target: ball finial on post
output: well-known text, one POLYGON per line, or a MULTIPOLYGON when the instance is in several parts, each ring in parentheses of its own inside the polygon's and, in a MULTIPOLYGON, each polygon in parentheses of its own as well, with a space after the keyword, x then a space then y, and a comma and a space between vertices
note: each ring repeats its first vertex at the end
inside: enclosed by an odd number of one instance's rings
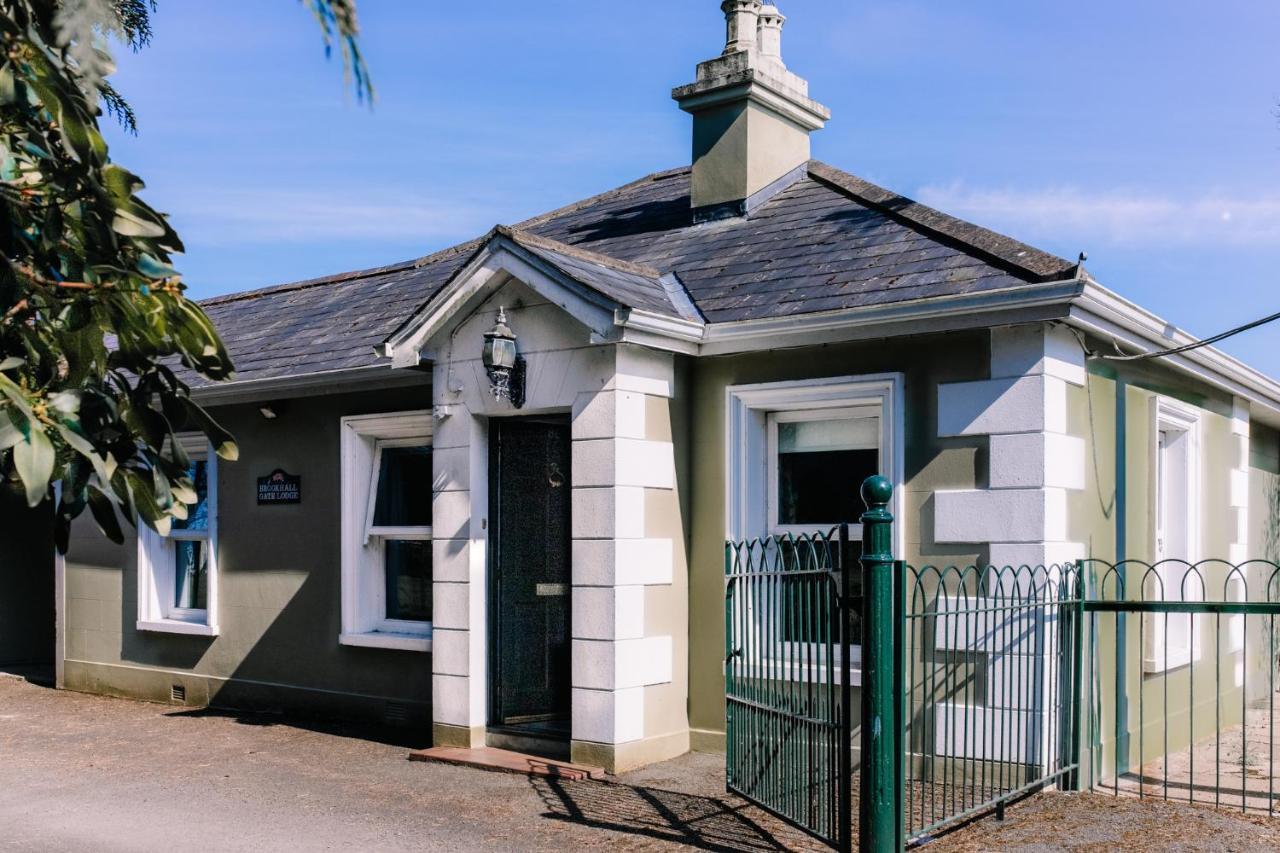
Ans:
POLYGON ((868 511, 885 510, 893 497, 893 485, 889 479, 880 475, 875 475, 866 479, 861 487, 861 495, 868 511))

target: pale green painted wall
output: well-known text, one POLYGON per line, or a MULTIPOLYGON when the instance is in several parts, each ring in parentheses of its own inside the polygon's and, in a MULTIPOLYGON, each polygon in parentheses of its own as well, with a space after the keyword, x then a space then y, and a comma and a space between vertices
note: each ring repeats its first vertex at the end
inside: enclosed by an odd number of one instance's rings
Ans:
MULTIPOLYGON (((1072 389, 1070 403, 1071 432, 1086 438, 1086 490, 1069 495, 1070 534, 1086 544, 1090 556, 1109 561, 1115 558, 1117 518, 1124 524, 1128 559, 1150 561, 1154 556, 1152 401, 1162 394, 1201 408, 1201 497, 1200 558, 1227 558, 1234 522, 1229 497, 1233 450, 1230 398, 1154 364, 1117 367, 1112 363, 1091 362, 1088 388, 1072 389), (1117 379, 1125 383, 1126 490, 1117 506, 1116 443, 1117 379)), ((1109 775, 1116 766, 1116 742, 1128 730, 1130 767, 1158 756, 1168 744, 1171 751, 1239 722, 1246 686, 1251 697, 1265 667, 1253 653, 1262 646, 1259 619, 1247 622, 1250 664, 1239 677, 1235 666, 1243 655, 1228 648, 1228 618, 1201 617, 1201 657, 1193 672, 1187 666, 1164 673, 1143 673, 1136 664, 1145 648, 1142 619, 1128 615, 1125 631, 1129 662, 1124 680, 1128 718, 1119 735, 1110 723, 1100 734, 1102 750, 1093 757, 1097 770, 1109 775), (1222 680, 1215 678, 1215 658, 1222 648, 1222 680)), ((1280 445, 1275 432, 1255 423, 1251 443, 1250 554, 1264 558, 1275 553, 1275 499, 1266 504, 1266 493, 1277 481, 1271 470, 1280 470, 1280 445)), ((1097 677, 1091 689, 1101 698, 1107 720, 1113 721, 1116 704, 1116 621, 1111 615, 1098 616, 1097 677)), ((1227 569, 1206 568, 1207 598, 1221 597, 1227 569)), ((1253 598, 1260 580, 1255 571, 1248 578, 1253 598)), ((1139 583, 1138 568, 1127 583, 1139 583)))
POLYGON ((789 380, 899 372, 905 375, 906 510, 902 523, 908 533, 906 559, 919 563, 972 563, 979 555, 954 549, 964 546, 939 546, 932 542, 932 492, 937 489, 964 489, 985 485, 987 438, 937 439, 938 383, 988 378, 990 357, 989 334, 981 331, 927 337, 824 346, 805 349, 699 359, 691 363, 690 465, 692 488, 690 580, 690 722, 696 747, 714 748, 724 731, 723 630, 724 593, 726 389, 732 385, 789 380))

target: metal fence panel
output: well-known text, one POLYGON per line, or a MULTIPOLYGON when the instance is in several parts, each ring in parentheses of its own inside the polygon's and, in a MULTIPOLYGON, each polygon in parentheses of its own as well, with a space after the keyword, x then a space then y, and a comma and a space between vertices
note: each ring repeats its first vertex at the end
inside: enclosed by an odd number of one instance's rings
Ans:
POLYGON ((903 827, 906 840, 918 840, 943 827, 1003 804, 1036 788, 1071 779, 1077 768, 1079 666, 1081 649, 1081 586, 1075 565, 1044 567, 905 567, 902 655, 903 687, 903 827))
POLYGON ((1276 728, 1280 614, 1280 566, 1260 559, 1235 565, 1221 560, 1112 563, 1090 559, 1082 564, 1089 588, 1086 604, 1092 654, 1088 675, 1089 739, 1088 784, 1097 790, 1275 814, 1278 780, 1276 728))

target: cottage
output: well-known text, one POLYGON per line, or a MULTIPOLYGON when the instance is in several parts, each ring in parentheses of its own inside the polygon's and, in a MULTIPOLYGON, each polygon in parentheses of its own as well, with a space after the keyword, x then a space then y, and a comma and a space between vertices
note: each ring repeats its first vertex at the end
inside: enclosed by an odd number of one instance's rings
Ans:
MULTIPOLYGON (((692 162, 413 261, 212 299, 205 303, 239 367, 236 381, 195 390, 242 446, 238 463, 218 462, 198 435, 188 436, 201 502, 189 521, 164 538, 146 530, 118 548, 81 522, 57 575, 57 682, 66 689, 233 708, 297 710, 419 726, 439 746, 515 745, 621 771, 695 750, 724 749, 724 540, 858 522, 862 479, 879 472, 894 482, 895 552, 919 563, 1042 564, 1090 555, 1247 557, 1264 545, 1269 496, 1280 462, 1280 384, 1209 347, 1132 363, 1089 358, 1091 352, 1154 353, 1193 339, 1097 283, 1084 267, 947 215, 810 158, 810 138, 830 117, 781 58, 783 15, 757 0, 726 0, 727 45, 672 96, 693 119, 692 162)), ((1159 639, 1166 651, 1151 666, 1174 667, 1195 639, 1186 631, 1159 639)))

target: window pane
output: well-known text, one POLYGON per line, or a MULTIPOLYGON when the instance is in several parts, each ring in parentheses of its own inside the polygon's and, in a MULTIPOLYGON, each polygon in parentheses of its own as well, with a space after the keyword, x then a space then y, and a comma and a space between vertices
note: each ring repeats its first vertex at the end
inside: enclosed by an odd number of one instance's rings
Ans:
POLYGON ((856 523, 864 510, 860 495, 861 483, 868 477, 879 473, 879 423, 877 418, 847 418, 783 423, 778 423, 778 524, 823 527, 845 522, 856 523))
POLYGON ((202 541, 174 540, 175 558, 175 593, 174 606, 178 608, 203 610, 207 609, 208 556, 206 543, 202 541))
POLYGON ((173 529, 188 530, 208 530, 209 524, 208 485, 208 461, 200 460, 192 463, 187 473, 189 478, 194 482, 198 500, 197 505, 188 507, 188 518, 184 520, 175 519, 172 525, 173 529))
POLYGON ((373 525, 379 527, 431 526, 432 470, 431 447, 419 447, 386 447, 382 449, 373 525))
POLYGON ((392 540, 385 543, 386 619, 417 621, 430 621, 432 614, 432 547, 430 541, 400 541, 392 540))
POLYGON ((779 452, 817 452, 833 450, 876 449, 879 444, 879 419, 874 417, 841 418, 794 422, 779 422, 778 427, 779 452))

